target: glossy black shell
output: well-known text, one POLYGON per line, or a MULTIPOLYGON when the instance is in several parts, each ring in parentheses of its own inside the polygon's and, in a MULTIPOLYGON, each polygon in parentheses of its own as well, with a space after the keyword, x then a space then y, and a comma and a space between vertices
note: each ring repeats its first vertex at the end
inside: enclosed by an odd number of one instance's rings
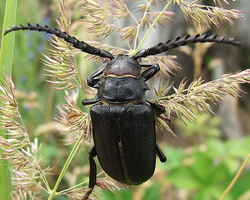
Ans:
POLYGON ((145 91, 149 89, 143 78, 136 79, 131 77, 125 77, 121 78, 113 77, 108 77, 101 80, 100 79, 100 83, 97 94, 98 99, 106 101, 110 103, 127 103, 132 101, 136 101, 140 102, 144 100, 145 100, 145 91))
POLYGON ((141 66, 134 56, 122 55, 116 55, 105 68, 104 72, 104 76, 113 75, 117 76, 117 77, 125 75, 131 75, 136 77, 140 77, 141 75, 141 66))
POLYGON ((109 176, 118 181, 124 183, 134 185, 140 184, 148 180, 153 174, 155 169, 156 151, 155 121, 152 109, 145 99, 145 92, 149 89, 147 85, 144 77, 142 77, 141 67, 137 60, 133 57, 123 55, 119 55, 110 62, 104 69, 104 77, 98 82, 97 87, 98 91, 96 97, 101 101, 91 107, 90 112, 93 128, 93 134, 94 142, 98 159, 102 168, 109 176))
POLYGON ((108 106, 99 102, 99 104, 92 106, 90 112, 92 121, 94 142, 95 144, 97 156, 101 166, 106 173, 111 177, 116 180, 123 183, 134 185, 140 184, 148 180, 154 174, 156 155, 156 147, 155 124, 154 115, 150 106, 143 104, 121 105, 116 105, 108 106))

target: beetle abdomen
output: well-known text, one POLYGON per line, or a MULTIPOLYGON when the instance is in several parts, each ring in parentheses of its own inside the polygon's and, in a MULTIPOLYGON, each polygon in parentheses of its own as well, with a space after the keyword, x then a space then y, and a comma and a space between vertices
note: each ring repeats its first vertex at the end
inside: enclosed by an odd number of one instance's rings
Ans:
POLYGON ((156 155, 156 147, 154 114, 149 106, 145 104, 119 105, 106 106, 105 104, 97 104, 92 106, 90 111, 92 122, 94 129, 94 140, 98 159, 104 171, 112 178, 123 183, 135 185, 140 184, 148 180, 154 174, 156 155))

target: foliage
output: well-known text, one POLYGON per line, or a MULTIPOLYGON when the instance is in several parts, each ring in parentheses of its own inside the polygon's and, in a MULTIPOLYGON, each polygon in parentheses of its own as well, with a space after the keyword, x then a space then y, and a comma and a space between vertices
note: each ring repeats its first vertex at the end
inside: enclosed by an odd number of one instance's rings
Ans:
MULTIPOLYGON (((49 56, 45 55, 44 56, 44 63, 49 68, 44 70, 47 72, 47 76, 52 77, 56 80, 49 80, 55 87, 57 89, 64 90, 68 90, 76 88, 76 87, 81 88, 81 85, 80 80, 77 80, 76 77, 78 75, 78 71, 77 71, 75 58, 74 54, 72 50, 72 46, 70 45, 65 41, 59 38, 55 37, 53 38, 55 39, 50 39, 50 42, 54 49, 50 49, 49 56)), ((67 8, 64 4, 61 4, 60 15, 60 20, 56 20, 61 30, 65 31, 70 34, 71 32, 71 21, 67 8)))
MULTIPOLYGON (((15 190, 12 194, 13 199, 37 199, 47 197, 51 199, 64 195, 71 199, 81 199, 87 188, 86 179, 82 178, 80 183, 63 190, 59 189, 60 184, 67 173, 68 168, 77 152, 81 147, 86 148, 91 137, 91 121, 88 113, 78 107, 78 96, 93 95, 92 89, 86 88, 82 80, 77 62, 79 53, 74 51, 73 47, 57 37, 49 38, 51 46, 48 55, 43 54, 43 61, 47 67, 45 70, 51 84, 55 89, 64 91, 66 103, 58 105, 58 113, 55 126, 63 139, 64 144, 74 145, 53 187, 48 178, 52 170, 49 166, 45 165, 39 152, 41 148, 37 139, 31 140, 27 130, 20 114, 14 90, 14 85, 10 77, 5 74, 6 83, 1 84, 1 115, 2 128, 7 131, 8 139, 0 138, 1 159, 9 160, 13 175, 13 183, 15 190)), ((108 50, 113 54, 123 53, 128 54, 136 54, 152 29, 158 25, 164 26, 171 21, 175 13, 167 10, 170 5, 179 6, 188 22, 205 29, 210 28, 214 25, 218 26, 225 22, 233 25, 234 19, 242 19, 243 13, 237 9, 227 10, 221 6, 228 1, 214 1, 214 6, 200 5, 198 1, 165 1, 157 2, 153 0, 135 2, 131 1, 130 5, 133 9, 128 6, 125 0, 96 1, 84 0, 82 6, 84 19, 83 24, 95 41, 86 41, 91 45, 108 50), (120 48, 101 43, 101 41, 111 36, 117 37, 125 43, 128 48, 120 48), (129 19, 129 25, 120 28, 120 21, 129 19), (159 4, 164 5, 162 10, 158 10, 159 4)), ((200 147, 195 147, 190 155, 191 164, 185 164, 186 152, 181 149, 170 148, 165 151, 171 161, 165 166, 168 174, 167 181, 176 188, 186 190, 193 199, 217 198, 223 191, 223 187, 217 186, 224 181, 229 182, 239 163, 235 158, 240 159, 245 158, 246 154, 235 153, 232 148, 240 143, 241 151, 236 152, 249 151, 242 141, 236 144, 228 142, 224 143, 218 140, 208 140, 205 146, 205 151, 201 151, 200 147), (213 148, 219 148, 214 152, 213 148)), ((155 91, 156 97, 150 100, 166 107, 166 113, 156 118, 157 127, 160 131, 174 134, 167 122, 176 115, 178 120, 184 124, 188 121, 193 122, 197 119, 197 113, 212 112, 209 102, 216 103, 226 95, 237 96, 240 89, 233 83, 250 83, 250 71, 246 70, 236 74, 226 75, 219 79, 205 83, 201 78, 197 78, 188 87, 186 79, 182 81, 177 89, 172 84, 162 87, 161 81, 155 91), (168 94, 171 89, 175 90, 173 94, 168 94)), ((115 194, 103 193, 108 199, 117 198, 120 194, 120 199, 130 199, 132 195, 130 191, 118 192, 127 187, 111 179, 100 173, 97 184, 99 188, 115 192, 115 194)), ((173 56, 160 55, 156 57, 151 56, 141 60, 142 63, 155 62, 161 66, 162 77, 170 78, 180 67, 173 56)), ((76 31, 77 22, 72 23, 69 11, 65 3, 61 1, 59 13, 61 17, 56 20, 61 30, 70 33, 76 31)), ((146 190, 144 199, 149 199, 151 194, 156 198, 161 196, 158 186, 153 185, 146 190)), ((97 57, 86 55, 87 59, 98 61, 97 57)), ((99 198, 98 192, 94 191, 92 198, 99 198)), ((52 150, 56 152, 53 146, 52 150)))
MULTIPOLYGON (((14 45, 14 40, 15 36, 13 35, 8 37, 1 39, 0 44, 0 81, 4 81, 4 77, 1 73, 5 70, 7 71, 9 75, 11 75, 13 59, 14 45)), ((0 160, 0 191, 1 191, 0 195, 0 199, 3 199, 8 200, 12 197, 10 197, 11 187, 11 179, 9 167, 7 165, 8 162, 5 160, 0 160)), ((8 27, 16 21, 17 1, 15 0, 8 0, 10 1, 6 1, 5 5, 1 5, 1 10, 4 16, 0 16, 0 18, 2 17, 5 19, 1 20, 0 21, 3 21, 3 24, 0 23, 0 26, 3 30, 8 27)), ((0 130, 0 137, 6 138, 8 137, 4 134, 5 130, 0 130)), ((3 32, 0 31, 1 36, 3 36, 3 32)), ((1 151, 0 149, 0 159, 1 157, 1 151)))
MULTIPOLYGON (((167 172, 164 184, 169 181, 176 189, 185 191, 186 198, 191 200, 198 199, 219 199, 225 188, 230 182, 232 179, 236 170, 239 169, 242 160, 246 158, 250 151, 249 147, 250 137, 242 139, 236 139, 225 141, 225 142, 215 138, 207 139, 204 144, 191 147, 185 149, 170 147, 165 150, 166 155, 168 155, 168 165, 161 164, 160 168, 165 168, 167 172)), ((234 190, 230 191, 227 199, 238 199, 240 195, 245 194, 248 190, 249 180, 246 178, 250 176, 249 171, 246 171, 242 177, 238 179, 234 187, 234 190), (236 192, 238 187, 243 187, 239 190, 242 192, 236 192)))
POLYGON ((42 159, 37 156, 42 145, 38 145, 38 141, 31 142, 28 135, 24 125, 20 114, 18 110, 18 106, 14 92, 14 85, 11 79, 7 75, 5 70, 4 76, 5 82, 1 82, 0 88, 1 94, 1 110, 0 108, 1 116, 1 120, 2 128, 7 131, 6 136, 7 134, 8 138, 0 137, 1 160, 2 159, 10 161, 8 164, 12 166, 11 170, 13 174, 12 183, 16 190, 12 195, 13 200, 14 198, 26 199, 28 196, 35 199, 37 191, 43 190, 42 181, 45 185, 49 184, 47 182, 43 182, 46 180, 45 176, 49 173, 50 169, 49 168, 41 169, 42 159))
MULTIPOLYGON (((230 25, 234 25, 234 20, 237 19, 242 19, 243 17, 244 12, 237 10, 233 9, 227 10, 222 7, 222 3, 219 1, 215 2, 217 1, 214 0, 215 5, 217 3, 221 7, 216 7, 204 5, 197 4, 196 1, 187 2, 187 1, 178 0, 176 1, 175 1, 180 7, 185 16, 186 20, 199 26, 206 29, 212 27, 212 25, 220 26, 222 24, 229 23, 230 25)), ((225 1, 224 1, 224 3, 229 3, 225 1)))
POLYGON ((193 123, 197 117, 193 110, 195 110, 200 113, 209 111, 213 113, 209 104, 208 101, 210 101, 215 104, 221 100, 227 95, 229 95, 236 98, 240 89, 235 83, 250 83, 250 71, 249 69, 239 73, 230 75, 228 74, 224 75, 221 79, 216 80, 205 83, 201 78, 192 81, 190 85, 185 90, 187 82, 184 80, 181 82, 178 88, 173 88, 175 93, 171 95, 167 95, 172 86, 165 85, 164 90, 159 83, 158 91, 155 91, 156 95, 157 96, 155 100, 166 108, 166 112, 158 117, 157 121, 161 130, 164 129, 160 126, 164 126, 167 130, 171 132, 167 124, 163 120, 168 118, 169 119, 171 115, 176 115, 181 122, 185 123, 185 119, 193 123))

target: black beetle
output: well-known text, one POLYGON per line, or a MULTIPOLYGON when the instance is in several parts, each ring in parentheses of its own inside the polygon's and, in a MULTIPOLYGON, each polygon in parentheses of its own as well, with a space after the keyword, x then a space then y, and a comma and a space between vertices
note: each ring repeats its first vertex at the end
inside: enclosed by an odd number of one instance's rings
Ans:
POLYGON ((138 61, 139 58, 157 54, 191 43, 199 43, 211 42, 229 44, 240 46, 240 42, 232 38, 218 37, 215 35, 201 35, 178 37, 177 38, 140 51, 134 55, 113 55, 106 50, 98 49, 63 32, 55 28, 51 28, 47 25, 43 26, 36 24, 35 26, 28 23, 28 26, 22 25, 13 27, 5 32, 5 34, 13 31, 22 30, 40 31, 49 33, 63 39, 78 49, 90 54, 99 56, 104 59, 104 63, 98 70, 88 77, 87 82, 88 86, 92 87, 97 89, 96 97, 92 99, 83 99, 82 105, 89 105, 94 104, 90 110, 93 130, 94 146, 89 154, 90 169, 89 184, 89 189, 83 198, 87 200, 96 184, 96 165, 93 157, 97 156, 101 166, 108 175, 117 181, 131 185, 138 185, 148 180, 154 173, 157 154, 161 162, 165 162, 166 158, 156 143, 155 124, 155 115, 159 115, 165 112, 165 108, 163 106, 150 102, 145 99, 145 93, 149 88, 145 82, 153 77, 161 68, 156 64, 140 64, 138 61), (143 72, 142 67, 148 68, 143 72))

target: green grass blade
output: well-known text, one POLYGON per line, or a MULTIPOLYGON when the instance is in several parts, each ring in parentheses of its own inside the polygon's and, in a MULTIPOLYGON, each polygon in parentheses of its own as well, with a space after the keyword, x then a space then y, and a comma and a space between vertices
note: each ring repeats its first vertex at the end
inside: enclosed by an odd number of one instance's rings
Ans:
MULTIPOLYGON (((8 74, 11 74, 12 65, 14 48, 14 37, 15 33, 7 34, 9 35, 4 36, 4 30, 8 29, 12 26, 15 25, 16 17, 17 4, 17 0, 6 0, 5 11, 4 20, 2 30, 2 35, 0 60, 0 69, 2 72, 3 66, 6 68, 8 74)), ((2 81, 2 74, 1 72, 0 78, 2 81)))
MULTIPOLYGON (((3 81, 2 70, 3 72, 3 67, 5 67, 8 74, 10 75, 12 70, 12 66, 14 47, 14 33, 4 36, 4 31, 14 25, 16 20, 17 0, 6 0, 5 11, 4 20, 2 30, 2 34, 0 58, 0 80, 3 81)), ((10 172, 8 166, 6 166, 7 161, 0 160, 0 200, 10 200, 11 188, 11 181, 10 172)), ((0 130, 0 135, 5 137, 3 130, 0 130)), ((0 155, 1 157, 1 153, 0 151, 0 155)))
MULTIPOLYGON (((2 35, 0 60, 0 69, 2 72, 3 66, 6 68, 8 74, 10 74, 11 73, 13 57, 14 47, 14 33, 9 34, 5 36, 3 34, 4 34, 4 30, 8 29, 12 26, 15 25, 16 17, 17 4, 17 0, 6 0, 5 11, 3 26, 2 30, 2 35)), ((1 81, 2 79, 2 73, 1 76, 1 81)))

